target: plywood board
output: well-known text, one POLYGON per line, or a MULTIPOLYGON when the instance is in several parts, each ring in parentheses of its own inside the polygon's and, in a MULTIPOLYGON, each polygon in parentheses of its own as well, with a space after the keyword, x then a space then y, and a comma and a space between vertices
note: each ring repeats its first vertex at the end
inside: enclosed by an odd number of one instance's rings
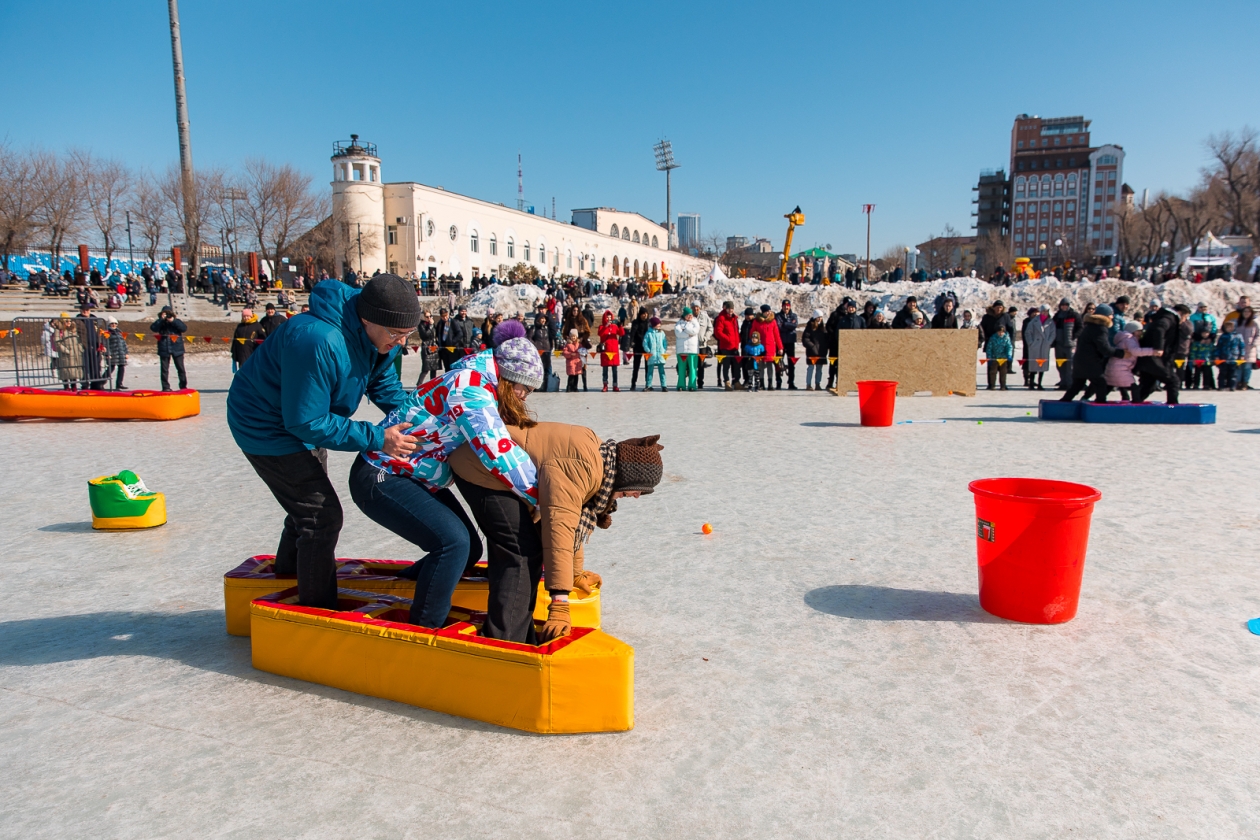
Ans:
POLYGON ((884 330, 846 330, 838 332, 838 380, 840 391, 855 390, 858 380, 894 380, 898 382, 897 394, 903 396, 929 390, 935 397, 953 393, 974 396, 977 389, 977 339, 975 330, 884 330))

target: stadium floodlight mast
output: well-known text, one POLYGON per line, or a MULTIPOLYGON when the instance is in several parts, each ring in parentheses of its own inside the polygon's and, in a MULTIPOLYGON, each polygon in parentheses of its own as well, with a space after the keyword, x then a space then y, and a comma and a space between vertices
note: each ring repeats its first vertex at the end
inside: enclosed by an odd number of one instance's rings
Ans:
POLYGON ((662 139, 655 144, 654 149, 656 161, 656 170, 666 172, 667 186, 667 212, 666 216, 667 244, 670 248, 675 245, 671 211, 671 195, 670 174, 672 170, 680 167, 673 157, 672 144, 668 139, 662 139))

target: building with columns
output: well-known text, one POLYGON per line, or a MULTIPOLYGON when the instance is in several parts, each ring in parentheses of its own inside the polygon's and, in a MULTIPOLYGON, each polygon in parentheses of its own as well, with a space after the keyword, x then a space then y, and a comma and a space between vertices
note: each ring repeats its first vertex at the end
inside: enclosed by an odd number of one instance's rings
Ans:
POLYGON ((376 146, 351 135, 351 142, 333 144, 332 217, 335 248, 343 268, 369 275, 376 271, 427 277, 462 275, 466 284, 475 276, 504 276, 520 262, 535 266, 544 277, 591 276, 607 280, 631 277, 661 279, 667 273, 674 283, 693 284, 707 275, 710 263, 667 249, 667 229, 639 214, 601 207, 573 210, 571 222, 562 222, 415 182, 384 182, 376 146))

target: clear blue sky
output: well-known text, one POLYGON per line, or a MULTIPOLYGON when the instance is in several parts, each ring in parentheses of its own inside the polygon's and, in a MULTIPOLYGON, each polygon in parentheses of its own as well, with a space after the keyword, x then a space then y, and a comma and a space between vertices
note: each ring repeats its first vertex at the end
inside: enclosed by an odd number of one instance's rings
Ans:
MULTIPOLYGON (((526 200, 549 209, 553 194, 562 219, 570 208, 603 205, 664 217, 664 176, 653 169, 652 144, 670 137, 682 168, 674 172, 674 212, 701 212, 705 231, 783 239, 783 215, 799 203, 808 218, 796 241, 856 252, 864 248, 863 202, 876 203, 871 250, 920 241, 950 225, 969 231, 973 183, 981 168, 1006 166, 1012 118, 1019 113, 1092 118, 1093 139, 1126 147, 1126 181, 1136 189, 1186 189, 1206 162, 1202 141, 1212 132, 1260 125, 1260 76, 1244 28, 1256 24, 1255 0, 1017 4, 993 2, 769 3, 462 3, 182 0, 181 12, 195 163, 233 166, 250 154, 297 165, 325 184, 331 178, 330 144, 354 132, 380 145, 385 180, 415 180, 512 206, 516 195, 516 153, 524 154, 526 200), (1214 34, 1215 42, 1184 43, 1185 30, 1214 34)), ((80 147, 136 165, 162 169, 178 157, 165 2, 43 0, 0 4, 0 29, 10 47, 0 83, 6 136, 18 146, 80 147)))

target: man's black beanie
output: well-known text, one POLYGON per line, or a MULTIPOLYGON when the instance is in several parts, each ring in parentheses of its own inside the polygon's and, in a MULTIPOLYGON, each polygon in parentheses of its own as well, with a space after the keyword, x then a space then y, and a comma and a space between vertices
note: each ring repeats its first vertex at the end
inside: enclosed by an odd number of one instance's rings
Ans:
POLYGON ((421 320, 421 309, 414 287, 407 281, 395 274, 380 274, 369 280, 359 295, 356 304, 358 315, 368 322, 392 329, 415 329, 421 320))

